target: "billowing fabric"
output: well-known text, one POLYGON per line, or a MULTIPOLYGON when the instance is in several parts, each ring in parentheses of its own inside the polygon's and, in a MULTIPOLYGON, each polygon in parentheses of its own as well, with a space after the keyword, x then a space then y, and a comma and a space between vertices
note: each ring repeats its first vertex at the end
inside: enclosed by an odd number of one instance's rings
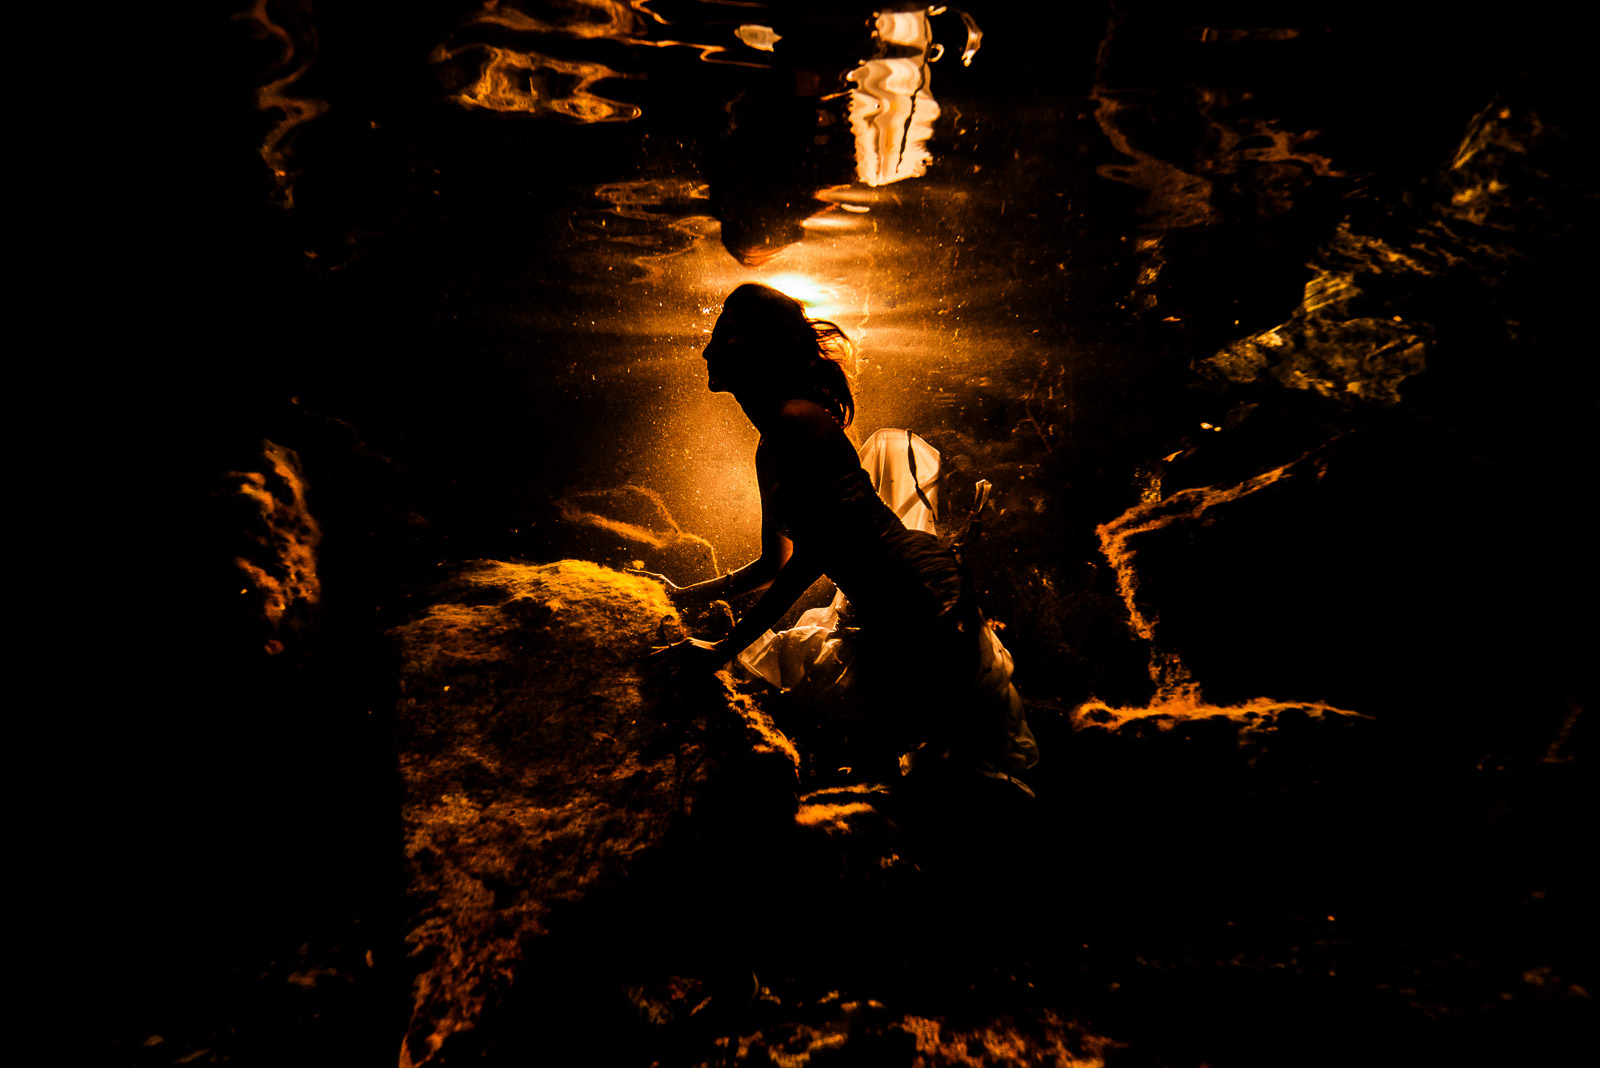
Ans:
POLYGON ((806 611, 791 630, 765 634, 739 655, 740 663, 818 715, 871 745, 901 753, 902 773, 952 761, 987 775, 1005 779, 1038 763, 1038 751, 1013 684, 1011 657, 965 592, 957 554, 933 532, 939 454, 919 438, 902 430, 881 430, 861 450, 865 465, 804 501, 791 501, 783 518, 799 552, 808 554, 841 591, 830 607, 806 611))
POLYGON ((878 495, 906 528, 936 534, 936 515, 941 477, 939 452, 920 437, 908 431, 896 429, 881 429, 869 437, 859 450, 861 463, 878 495))

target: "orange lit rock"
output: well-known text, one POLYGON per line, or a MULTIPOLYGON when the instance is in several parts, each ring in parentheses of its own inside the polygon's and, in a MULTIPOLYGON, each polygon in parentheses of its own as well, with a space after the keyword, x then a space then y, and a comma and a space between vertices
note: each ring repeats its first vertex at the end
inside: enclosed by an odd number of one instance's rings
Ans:
POLYGON ((1451 745, 1542 748, 1554 733, 1565 707, 1560 695, 1576 682, 1586 626, 1582 607, 1563 590, 1586 588, 1588 564, 1572 519, 1550 504, 1558 499, 1545 474, 1491 463, 1428 437, 1428 429, 1397 424, 1351 432, 1292 461, 1237 483, 1187 488, 1155 503, 1141 504, 1099 529, 1137 628, 1182 662, 1212 703, 1235 704, 1265 694, 1287 702, 1327 702, 1427 731, 1446 724, 1451 745))
POLYGON ((675 581, 685 584, 715 577, 718 572, 714 549, 705 539, 682 531, 657 493, 642 487, 626 485, 615 488, 577 492, 557 502, 557 512, 566 529, 557 549, 562 555, 599 562, 615 567, 644 565, 645 569, 669 575, 675 581))
POLYGON ((763 1030, 719 1040, 720 1056, 699 1065, 804 1065, 830 1063, 901 1065, 911 1068, 980 1068, 1005 1065, 1051 1065, 1057 1068, 1103 1068, 1106 1050, 1126 1045, 1096 1034, 1050 1010, 952 1022, 944 1018, 905 1014, 872 999, 835 1002, 829 1015, 815 1023, 788 1022, 763 1030))
POLYGON ((1189 724, 1209 721, 1236 735, 1240 746, 1265 743, 1288 719, 1347 723, 1371 718, 1361 714, 1315 702, 1282 702, 1263 697, 1236 705, 1220 706, 1207 704, 1195 697, 1183 696, 1168 700, 1159 700, 1144 708, 1115 708, 1098 701, 1088 702, 1071 712, 1070 721, 1075 731, 1103 730, 1112 734, 1135 736, 1172 732, 1186 733, 1189 724))
POLYGON ((230 471, 224 476, 226 487, 216 495, 238 520, 235 565, 240 581, 242 597, 261 632, 263 649, 274 656, 285 649, 282 638, 297 636, 310 624, 312 611, 321 599, 322 588, 318 570, 318 549, 323 533, 307 506, 305 481, 299 455, 292 449, 264 440, 256 470, 230 471))
POLYGON ((767 718, 715 676, 675 683, 652 674, 643 661, 651 646, 679 634, 679 618, 656 582, 571 560, 537 566, 481 561, 461 565, 435 592, 427 613, 391 632, 404 660, 397 713, 410 916, 406 941, 418 967, 406 1048, 413 1064, 427 1061, 457 1034, 474 1027, 531 966, 527 957, 559 910, 626 880, 641 860, 659 852, 670 829, 689 819, 694 826, 726 819, 786 826, 795 808, 797 757, 767 718))

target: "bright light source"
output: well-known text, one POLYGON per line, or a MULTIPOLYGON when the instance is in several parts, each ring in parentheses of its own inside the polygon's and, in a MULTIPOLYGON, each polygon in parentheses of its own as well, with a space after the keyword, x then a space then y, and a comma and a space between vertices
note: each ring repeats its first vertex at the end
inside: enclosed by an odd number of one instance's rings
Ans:
POLYGON ((837 291, 804 274, 789 272, 772 275, 762 279, 764 283, 800 301, 806 306, 807 313, 812 316, 826 318, 835 313, 839 305, 840 295, 837 291))

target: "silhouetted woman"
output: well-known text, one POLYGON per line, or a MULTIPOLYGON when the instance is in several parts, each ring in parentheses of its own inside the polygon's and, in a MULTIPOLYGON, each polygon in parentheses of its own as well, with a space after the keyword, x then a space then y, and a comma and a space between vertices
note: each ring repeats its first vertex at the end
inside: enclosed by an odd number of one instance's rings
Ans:
POLYGON ((855 414, 848 376, 829 350, 850 345, 837 325, 807 319, 799 302, 767 286, 742 284, 727 299, 705 352, 710 390, 731 393, 762 436, 754 456, 762 509, 761 554, 755 561, 729 574, 684 588, 667 583, 675 601, 708 601, 766 589, 763 595, 719 642, 688 638, 657 655, 681 668, 715 670, 769 630, 819 576, 827 575, 849 600, 845 648, 829 677, 812 681, 808 691, 820 717, 836 725, 864 758, 894 757, 917 749, 929 764, 954 762, 1002 779, 1035 763, 1038 755, 1010 678, 1011 660, 964 589, 962 570, 953 550, 930 533, 908 530, 879 497, 844 430, 855 414))

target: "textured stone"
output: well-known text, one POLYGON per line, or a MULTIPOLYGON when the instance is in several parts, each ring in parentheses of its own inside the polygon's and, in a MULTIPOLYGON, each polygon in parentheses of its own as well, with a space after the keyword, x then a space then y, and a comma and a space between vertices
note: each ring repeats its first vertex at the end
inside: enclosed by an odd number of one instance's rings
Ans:
POLYGON ((699 1062, 700 1068, 746 1065, 780 1065, 790 1068, 830 1064, 868 1064, 890 1068, 1021 1068, 1026 1065, 1053 1068, 1103 1068, 1105 1052, 1122 1044, 1097 1035, 1049 1010, 1036 1013, 1000 1015, 991 1019, 953 1023, 945 1018, 897 1012, 873 999, 825 1002, 817 1006, 815 1022, 790 1022, 746 1035, 732 1036, 718 1041, 718 1055, 699 1062))
POLYGON ((299 456, 294 450, 263 439, 257 469, 229 471, 224 477, 225 488, 216 495, 235 520, 236 554, 233 561, 241 584, 240 593, 256 626, 265 652, 275 655, 284 651, 286 641, 302 637, 323 594, 316 553, 323 534, 307 505, 306 487, 299 456))
POLYGON ((617 488, 576 492, 556 502, 557 513, 565 528, 556 549, 560 555, 595 561, 615 567, 639 566, 668 575, 684 585, 713 577, 718 573, 716 555, 709 541, 682 531, 655 490, 626 484, 617 488))
POLYGON ((670 830, 691 816, 697 825, 732 820, 785 824, 794 811, 797 761, 793 748, 746 699, 731 694, 722 675, 671 684, 652 675, 643 660, 651 645, 679 635, 679 620, 657 583, 575 560, 536 566, 481 561, 463 565, 438 588, 428 613, 392 631, 404 660, 397 718, 411 916, 407 940, 419 966, 406 1054, 417 1064, 436 1054, 454 1034, 473 1027, 525 972, 527 947, 547 932, 552 913, 625 879, 643 857, 660 852, 670 830))
MULTIPOLYGON (((1564 687, 1578 683, 1574 659, 1592 629, 1565 590, 1591 587, 1592 573, 1570 518, 1548 508, 1549 488, 1523 472, 1485 465, 1402 425, 1351 432, 1284 465, 1237 483, 1194 487, 1136 507, 1099 529, 1139 634, 1176 658, 1215 704, 1238 703, 1266 694, 1283 701, 1322 702, 1411 722, 1422 729, 1449 721, 1451 745, 1546 745, 1555 727, 1564 687)), ((1179 683, 1169 665, 1155 671, 1157 686, 1179 683)))

